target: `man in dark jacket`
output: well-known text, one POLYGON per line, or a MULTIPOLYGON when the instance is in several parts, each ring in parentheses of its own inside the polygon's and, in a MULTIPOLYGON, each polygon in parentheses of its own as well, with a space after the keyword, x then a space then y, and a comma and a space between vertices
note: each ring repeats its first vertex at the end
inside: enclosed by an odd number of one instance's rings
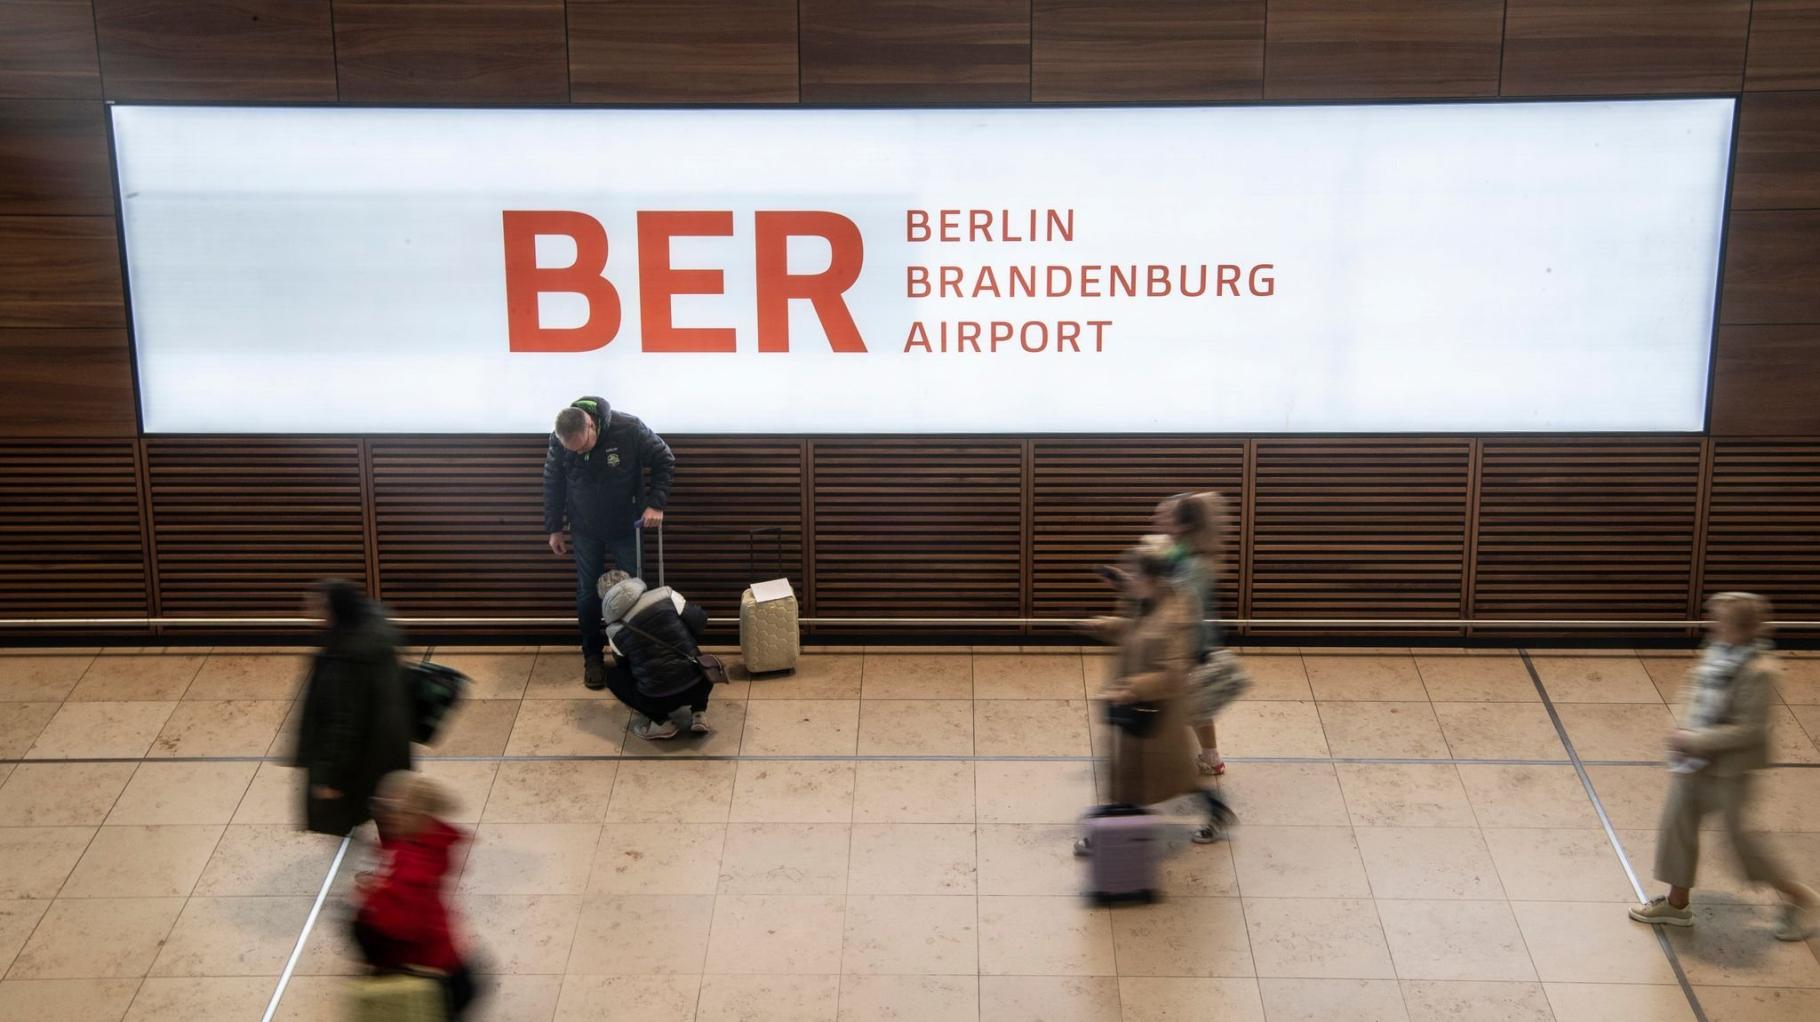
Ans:
POLYGON ((589 396, 577 400, 557 416, 556 428, 549 440, 544 471, 544 525, 551 551, 559 556, 573 555, 577 571, 577 613, 584 657, 584 682, 591 690, 605 687, 603 620, 595 589, 610 553, 616 566, 633 573, 639 568, 639 526, 660 527, 674 476, 674 457, 666 443, 637 417, 613 410, 605 399, 589 396), (643 474, 650 468, 649 489, 643 474))

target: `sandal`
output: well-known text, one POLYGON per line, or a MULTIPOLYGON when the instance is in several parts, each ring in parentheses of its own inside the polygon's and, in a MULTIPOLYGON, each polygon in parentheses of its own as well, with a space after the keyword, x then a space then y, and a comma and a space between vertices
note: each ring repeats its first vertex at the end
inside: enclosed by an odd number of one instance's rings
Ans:
POLYGON ((1213 759, 1209 760, 1209 751, 1204 751, 1196 756, 1196 764, 1200 774, 1204 776, 1222 776, 1226 771, 1226 764, 1218 755, 1217 751, 1211 753, 1213 759))

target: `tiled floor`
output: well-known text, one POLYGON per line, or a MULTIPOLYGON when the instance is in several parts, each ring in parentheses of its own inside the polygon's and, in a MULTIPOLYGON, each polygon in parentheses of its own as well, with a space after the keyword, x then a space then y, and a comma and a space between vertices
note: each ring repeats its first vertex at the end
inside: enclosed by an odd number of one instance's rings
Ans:
MULTIPOLYGON (((793 677, 736 681, 717 694, 713 738, 653 745, 627 735, 623 709, 581 688, 573 652, 531 648, 435 651, 476 678, 476 692, 424 766, 460 794, 459 819, 475 833, 453 894, 493 992, 478 1017, 490 1020, 1009 1020, 1428 1020, 1670 1022, 1696 1017, 1657 936, 1623 917, 1636 891, 1522 658, 1513 651, 1255 650, 1247 657, 1257 688, 1221 721, 1222 749, 1235 761, 1221 787, 1244 821, 1224 845, 1190 845, 1185 821, 1170 840, 1162 904, 1105 910, 1081 901, 1081 867, 1068 853, 1076 818, 1095 797, 1094 754, 1107 746, 1088 702, 1105 662, 1095 654, 1049 650, 845 651, 809 655, 793 677)), ((339 845, 297 830, 298 780, 282 761, 302 659, 293 650, 0 651, 0 1022, 259 1020, 301 936, 339 845)), ((1619 839, 1646 884, 1665 776, 1654 762, 1686 657, 1624 651, 1532 651, 1532 662, 1619 839)), ((1668 935, 1677 961, 1713 1022, 1820 1019, 1820 947, 1772 941, 1768 894, 1744 887, 1715 833, 1696 928, 1668 935)), ((1820 658, 1788 658, 1773 770, 1764 776, 1757 824, 1805 877, 1820 873, 1820 658)), ((338 1019, 349 961, 341 905, 365 854, 357 844, 345 858, 278 1008, 286 1022, 338 1019)))

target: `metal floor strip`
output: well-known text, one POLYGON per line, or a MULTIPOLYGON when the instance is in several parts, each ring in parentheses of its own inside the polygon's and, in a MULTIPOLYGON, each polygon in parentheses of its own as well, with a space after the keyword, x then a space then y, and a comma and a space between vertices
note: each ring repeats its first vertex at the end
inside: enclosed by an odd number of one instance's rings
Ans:
POLYGON ((291 954, 279 979, 260 1022, 273 1022, 281 1001, 305 948, 348 849, 352 835, 343 838, 326 875, 291 954))

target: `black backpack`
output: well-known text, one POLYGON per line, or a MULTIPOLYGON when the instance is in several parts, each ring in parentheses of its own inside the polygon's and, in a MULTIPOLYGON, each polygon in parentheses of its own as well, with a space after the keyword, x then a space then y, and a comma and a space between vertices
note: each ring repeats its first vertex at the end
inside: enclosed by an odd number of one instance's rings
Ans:
POLYGON ((413 741, 424 745, 433 744, 443 721, 463 697, 471 680, 455 669, 427 661, 404 665, 405 688, 411 700, 413 717, 413 741))

